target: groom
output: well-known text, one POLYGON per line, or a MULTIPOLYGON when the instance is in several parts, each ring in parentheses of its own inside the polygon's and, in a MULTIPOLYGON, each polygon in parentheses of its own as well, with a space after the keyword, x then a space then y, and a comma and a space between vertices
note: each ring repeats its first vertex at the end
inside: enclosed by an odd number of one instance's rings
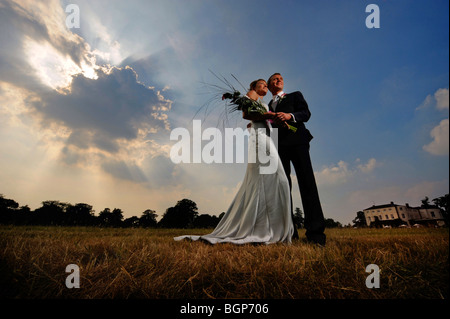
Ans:
MULTIPOLYGON (((288 179, 290 188, 292 191, 292 182, 290 177, 291 171, 291 161, 296 172, 305 216, 305 224, 307 241, 325 246, 326 236, 324 233, 325 223, 312 166, 309 151, 310 146, 309 143, 313 137, 303 123, 308 121, 311 115, 307 103, 300 91, 288 94, 283 92, 284 83, 283 78, 280 73, 275 73, 267 80, 268 88, 273 95, 273 99, 269 104, 270 111, 276 112, 276 116, 274 126, 279 128, 278 135, 278 152, 288 179), (283 127, 283 122, 287 122, 291 125, 296 127, 297 131, 295 133, 283 127)), ((298 239, 298 233, 295 228, 293 239, 298 239)), ((292 194, 291 196, 291 210, 292 208, 292 194)))

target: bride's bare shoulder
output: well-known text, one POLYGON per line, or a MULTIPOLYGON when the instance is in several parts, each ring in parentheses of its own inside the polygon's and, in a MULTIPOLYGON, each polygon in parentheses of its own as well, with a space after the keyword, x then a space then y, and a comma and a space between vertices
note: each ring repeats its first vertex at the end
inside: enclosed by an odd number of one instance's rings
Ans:
POLYGON ((251 90, 247 92, 247 95, 250 99, 257 100, 259 99, 259 95, 255 92, 257 91, 251 90))

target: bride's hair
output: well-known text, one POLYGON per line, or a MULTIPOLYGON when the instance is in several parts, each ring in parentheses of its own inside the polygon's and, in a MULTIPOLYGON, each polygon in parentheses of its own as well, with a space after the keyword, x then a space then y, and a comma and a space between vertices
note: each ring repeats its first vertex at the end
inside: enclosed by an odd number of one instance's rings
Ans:
POLYGON ((256 81, 251 82, 250 86, 250 90, 255 90, 256 86, 259 81, 263 81, 266 82, 266 80, 262 79, 257 79, 259 80, 254 80, 256 81))

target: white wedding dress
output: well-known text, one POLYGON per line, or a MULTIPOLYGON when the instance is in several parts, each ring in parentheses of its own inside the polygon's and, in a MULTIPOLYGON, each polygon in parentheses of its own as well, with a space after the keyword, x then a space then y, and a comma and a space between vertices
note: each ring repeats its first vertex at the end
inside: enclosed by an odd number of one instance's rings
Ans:
POLYGON ((249 161, 243 182, 230 206, 212 233, 201 236, 192 236, 186 235, 173 238, 177 241, 185 239, 206 241, 212 244, 223 243, 243 244, 256 243, 270 244, 279 242, 290 243, 294 230, 291 214, 291 209, 289 184, 276 148, 271 138, 267 133, 266 125, 272 130, 269 122, 252 122, 248 145, 248 155, 249 161), (264 172, 264 167, 268 167, 269 163, 275 163, 275 167, 270 173, 264 172), (264 156, 255 155, 262 151, 264 156))

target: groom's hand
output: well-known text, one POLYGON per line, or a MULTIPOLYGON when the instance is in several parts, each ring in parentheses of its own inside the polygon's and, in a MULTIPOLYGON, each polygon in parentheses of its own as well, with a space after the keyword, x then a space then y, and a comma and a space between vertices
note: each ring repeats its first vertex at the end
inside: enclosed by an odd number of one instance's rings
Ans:
POLYGON ((289 128, 289 127, 286 121, 292 118, 292 115, 288 113, 278 112, 274 114, 274 120, 280 127, 289 128))
POLYGON ((282 124, 281 123, 292 119, 292 115, 288 113, 278 112, 277 112, 275 116, 275 120, 278 124, 282 124))

